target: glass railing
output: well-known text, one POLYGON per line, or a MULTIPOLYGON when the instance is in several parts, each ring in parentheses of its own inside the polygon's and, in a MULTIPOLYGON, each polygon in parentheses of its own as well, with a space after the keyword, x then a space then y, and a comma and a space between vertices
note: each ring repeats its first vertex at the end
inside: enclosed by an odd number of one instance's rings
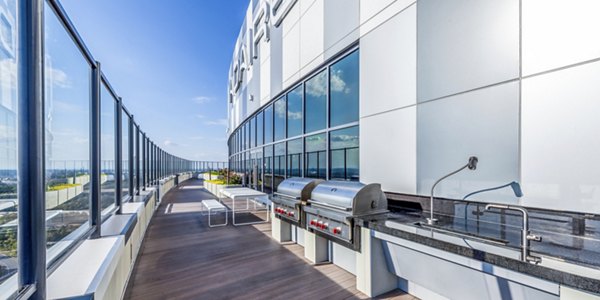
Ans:
POLYGON ((32 288, 38 275, 58 265, 81 240, 100 232, 102 222, 118 212, 121 205, 162 178, 184 172, 199 172, 228 168, 226 162, 192 161, 169 154, 158 146, 135 121, 85 45, 58 0, 5 0, 0 2, 0 298, 14 297, 27 292, 45 293, 43 284, 36 289, 32 288), (36 230, 35 223, 45 226, 45 235, 36 230), (21 31, 20 24, 27 24, 28 31, 21 31), (31 112, 42 112, 33 120, 31 112), (40 136, 25 134, 30 132, 41 132, 40 136), (46 266, 34 263, 46 260, 46 266), (33 164, 27 157, 37 157, 33 164), (19 190, 20 185, 26 189, 27 194, 19 190), (30 84, 40 78, 40 84, 30 84))

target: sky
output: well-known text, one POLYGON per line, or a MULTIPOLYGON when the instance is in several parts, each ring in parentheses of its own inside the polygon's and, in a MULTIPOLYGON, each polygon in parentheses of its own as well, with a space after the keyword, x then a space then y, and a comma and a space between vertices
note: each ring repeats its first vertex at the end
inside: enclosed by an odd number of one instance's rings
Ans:
POLYGON ((249 0, 172 0, 166 1, 152 0, 61 0, 62 5, 95 59, 101 62, 102 70, 129 111, 133 113, 136 121, 147 135, 169 153, 191 160, 227 161, 226 129, 227 87, 228 71, 236 38, 239 32, 249 0))

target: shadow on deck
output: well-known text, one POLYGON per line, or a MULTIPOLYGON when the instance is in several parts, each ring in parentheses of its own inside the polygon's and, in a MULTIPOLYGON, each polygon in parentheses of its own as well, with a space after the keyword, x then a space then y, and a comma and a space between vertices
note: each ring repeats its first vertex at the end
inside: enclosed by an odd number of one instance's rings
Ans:
MULTIPOLYGON (((186 182, 165 196, 148 229, 143 246, 128 284, 125 299, 362 299, 367 297, 356 289, 354 275, 332 264, 316 266, 310 265, 303 257, 303 248, 296 244, 282 245, 271 239, 270 223, 235 227, 231 225, 231 214, 228 226, 209 228, 200 201, 206 199, 212 199, 216 197, 203 189, 201 180, 193 179, 186 182)), ((414 299, 410 295, 397 291, 385 295, 382 299, 414 299)))

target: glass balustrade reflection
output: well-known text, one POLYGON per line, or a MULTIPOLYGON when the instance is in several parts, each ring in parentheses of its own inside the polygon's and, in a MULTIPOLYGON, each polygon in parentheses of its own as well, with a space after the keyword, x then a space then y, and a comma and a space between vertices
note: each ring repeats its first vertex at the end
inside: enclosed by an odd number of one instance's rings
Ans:
POLYGON ((18 104, 17 91, 17 46, 18 27, 15 0, 0 1, 0 10, 5 13, 2 16, 4 22, 0 23, 1 40, 0 47, 0 163, 0 286, 18 272, 17 254, 17 232, 18 228, 17 217, 18 212, 17 167, 17 108, 18 104))
POLYGON ((76 240, 88 225, 90 197, 89 142, 91 79, 91 67, 52 10, 46 5, 45 14, 45 130, 46 192, 45 196, 46 206, 46 219, 48 256, 50 260, 58 253, 55 252, 76 240))

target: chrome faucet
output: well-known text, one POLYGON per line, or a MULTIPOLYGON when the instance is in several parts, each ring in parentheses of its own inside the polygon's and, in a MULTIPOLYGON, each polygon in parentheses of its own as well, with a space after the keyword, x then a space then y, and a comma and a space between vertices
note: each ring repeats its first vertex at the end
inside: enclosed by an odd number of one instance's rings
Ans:
POLYGON ((529 228, 528 212, 525 208, 518 206, 507 205, 497 204, 488 204, 485 206, 485 210, 489 210, 493 208, 497 209, 518 211, 522 213, 522 220, 523 220, 521 236, 521 261, 537 264, 541 262, 541 257, 533 256, 530 253, 530 242, 532 241, 541 242, 543 237, 536 235, 530 233, 529 228))
POLYGON ((472 156, 471 158, 470 156, 468 163, 460 168, 444 176, 436 181, 433 185, 431 189, 430 198, 430 218, 427 218, 427 224, 430 225, 434 225, 437 221, 438 220, 434 218, 434 209, 433 205, 434 201, 434 192, 435 188, 440 182, 449 177, 467 168, 471 170, 475 170, 478 162, 478 158, 474 156, 472 156))

